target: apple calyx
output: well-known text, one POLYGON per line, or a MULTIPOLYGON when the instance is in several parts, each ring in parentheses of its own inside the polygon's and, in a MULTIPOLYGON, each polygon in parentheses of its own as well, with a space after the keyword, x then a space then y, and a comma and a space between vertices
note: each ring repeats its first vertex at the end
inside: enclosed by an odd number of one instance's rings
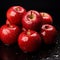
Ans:
POLYGON ((30 29, 28 29, 27 34, 28 35, 32 34, 30 33, 30 29))
POLYGON ((44 16, 44 13, 42 13, 40 14, 44 16))
POLYGON ((44 29, 49 30, 49 31, 53 29, 51 25, 47 24, 43 26, 42 29, 44 29))
POLYGON ((49 15, 45 13, 43 13, 43 18, 46 18, 47 19, 49 15))
POLYGON ((48 29, 49 27, 50 26, 45 26, 45 29, 48 29))
POLYGON ((47 16, 46 15, 46 13, 42 13, 43 17, 47 16))
POLYGON ((14 9, 17 11, 21 10, 19 8, 19 6, 14 9))

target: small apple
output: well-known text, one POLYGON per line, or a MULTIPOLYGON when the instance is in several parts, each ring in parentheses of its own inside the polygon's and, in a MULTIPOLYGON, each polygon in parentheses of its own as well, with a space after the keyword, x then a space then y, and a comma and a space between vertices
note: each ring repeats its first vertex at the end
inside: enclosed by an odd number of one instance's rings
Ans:
POLYGON ((23 16, 26 12, 26 11, 23 7, 19 6, 13 6, 9 8, 6 15, 7 15, 7 19, 8 19, 10 23, 17 25, 21 25, 21 21, 23 16))
POLYGON ((38 33, 32 30, 27 30, 29 31, 25 31, 20 34, 18 38, 18 44, 21 49, 25 52, 34 52, 35 51, 40 47, 41 43, 41 38, 38 33))
POLYGON ((53 23, 53 19, 52 19, 51 15, 45 12, 40 12, 40 14, 42 17, 42 23, 41 21, 42 25, 45 24, 52 24, 53 23))
POLYGON ((0 31, 1 35, 1 41, 5 44, 9 45, 15 43, 17 40, 19 33, 20 35, 21 29, 20 28, 14 25, 10 25, 6 24, 5 26, 4 24, 1 28, 1 33, 0 31))
POLYGON ((40 31, 42 38, 43 39, 45 44, 50 44, 54 43, 57 33, 56 28, 54 26, 47 24, 43 25, 42 25, 41 29, 41 33, 40 31))
POLYGON ((7 18, 6 23, 7 24, 11 24, 7 18))
POLYGON ((40 25, 41 25, 41 22, 42 18, 37 11, 33 10, 28 11, 25 15, 24 15, 22 19, 22 23, 23 27, 27 29, 28 30, 29 29, 34 30, 38 30, 40 25))
MULTIPOLYGON (((14 25, 12 23, 11 24, 7 18, 6 23, 6 24, 10 25, 14 25)), ((18 25, 19 28, 22 28, 22 25, 18 25)), ((23 29, 22 30, 23 32, 23 29)))

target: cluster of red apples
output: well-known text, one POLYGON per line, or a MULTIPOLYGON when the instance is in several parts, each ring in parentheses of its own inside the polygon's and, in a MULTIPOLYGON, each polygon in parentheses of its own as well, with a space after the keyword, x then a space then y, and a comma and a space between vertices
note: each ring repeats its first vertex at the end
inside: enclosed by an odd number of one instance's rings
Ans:
POLYGON ((43 42, 48 45, 48 44, 52 44, 54 42, 57 32, 55 27, 53 25, 52 27, 53 21, 53 20, 50 14, 49 14, 45 12, 39 12, 35 10, 25 11, 27 10, 20 6, 13 6, 9 8, 6 14, 7 20, 6 19, 6 24, 1 27, 0 30, 0 37, 1 41, 5 44, 11 45, 15 43, 16 42, 17 42, 19 47, 20 47, 22 51, 27 52, 31 52, 35 51, 39 48, 40 48, 42 42, 43 42))

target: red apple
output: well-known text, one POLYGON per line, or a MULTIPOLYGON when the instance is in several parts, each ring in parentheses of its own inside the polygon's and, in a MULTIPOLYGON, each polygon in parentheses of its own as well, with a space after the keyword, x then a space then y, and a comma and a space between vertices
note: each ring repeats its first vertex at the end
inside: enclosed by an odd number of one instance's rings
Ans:
POLYGON ((52 19, 51 15, 45 12, 40 12, 40 14, 42 17, 42 22, 40 23, 45 24, 52 24, 53 23, 53 19, 52 19))
POLYGON ((22 23, 23 27, 27 29, 28 30, 29 29, 33 30, 37 30, 41 24, 42 17, 40 16, 38 12, 34 10, 31 10, 29 11, 24 15, 22 19, 22 23))
POLYGON ((57 32, 55 27, 51 25, 47 24, 43 25, 42 25, 41 29, 41 33, 40 31, 42 38, 43 39, 45 44, 50 44, 54 43, 57 32))
POLYGON ((9 8, 7 12, 7 19, 8 19, 10 23, 17 25, 21 25, 21 21, 23 16, 26 12, 26 11, 23 7, 19 6, 13 6, 9 8))
POLYGON ((7 24, 11 24, 7 18, 6 23, 7 24))
POLYGON ((29 31, 25 31, 20 34, 18 38, 18 44, 21 49, 25 52, 33 52, 37 50, 41 43, 41 39, 38 33, 32 30, 27 30, 29 31))
POLYGON ((3 25, 1 28, 1 40, 4 44, 8 44, 8 45, 12 44, 16 42, 19 34, 20 34, 21 30, 20 28, 14 25, 3 25))
MULTIPOLYGON (((11 24, 7 18, 6 23, 6 24, 10 25, 14 25, 12 23, 11 24)), ((18 24, 19 29, 20 28, 22 28, 22 25, 19 26, 18 24)), ((22 31, 24 30, 22 29, 21 29, 22 31)))
POLYGON ((27 31, 23 26, 22 31, 27 31))

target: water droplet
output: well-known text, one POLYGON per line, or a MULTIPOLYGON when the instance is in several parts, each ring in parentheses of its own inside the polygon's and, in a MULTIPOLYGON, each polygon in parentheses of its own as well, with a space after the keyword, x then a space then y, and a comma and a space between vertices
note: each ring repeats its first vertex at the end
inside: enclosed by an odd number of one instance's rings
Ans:
POLYGON ((33 55, 32 58, 34 57, 33 55))
POLYGON ((18 55, 17 51, 16 54, 17 55, 18 55))
POLYGON ((56 52, 57 53, 59 53, 58 49, 56 52))
POLYGON ((46 58, 47 60, 51 58, 49 57, 46 58))
POLYGON ((55 43, 58 44, 58 41, 55 43))
POLYGON ((52 55, 57 58, 60 56, 58 55, 52 55))

